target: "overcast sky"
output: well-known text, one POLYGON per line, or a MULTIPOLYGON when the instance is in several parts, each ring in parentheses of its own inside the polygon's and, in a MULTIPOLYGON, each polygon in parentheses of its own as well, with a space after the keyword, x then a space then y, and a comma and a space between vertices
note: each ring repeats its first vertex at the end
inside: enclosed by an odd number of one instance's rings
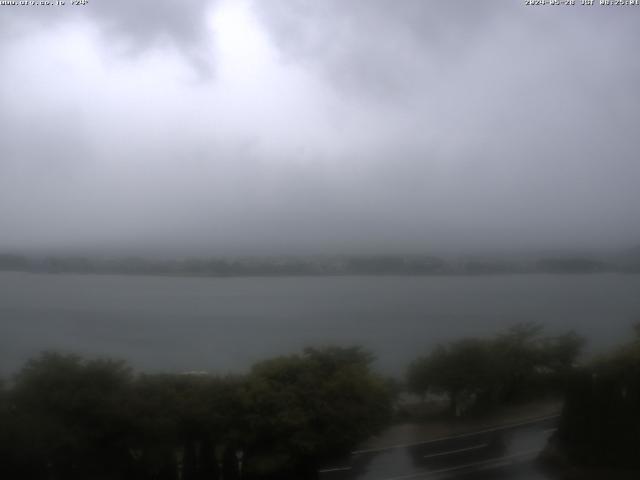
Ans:
POLYGON ((85 6, 0 6, 0 250, 131 251, 174 255, 477 251, 485 249, 618 248, 640 243, 640 7, 524 6, 524 1, 326 0, 135 0, 92 0, 85 6))

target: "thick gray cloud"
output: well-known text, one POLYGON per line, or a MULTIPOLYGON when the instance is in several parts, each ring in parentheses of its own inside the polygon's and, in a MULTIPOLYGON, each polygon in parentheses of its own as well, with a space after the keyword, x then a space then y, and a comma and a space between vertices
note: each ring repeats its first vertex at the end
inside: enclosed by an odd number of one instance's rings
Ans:
POLYGON ((418 0, 408 0, 401 2, 356 0, 348 2, 333 0, 318 2, 303 0, 277 0, 273 2, 256 2, 258 12, 269 27, 279 47, 291 58, 326 70, 334 81, 344 87, 350 88, 351 92, 366 90, 379 98, 389 94, 396 101, 396 91, 420 86, 415 75, 435 75, 442 68, 464 57, 465 51, 492 28, 492 23, 507 10, 513 10, 514 5, 507 2, 426 2, 418 0))
POLYGON ((429 217, 454 226, 451 232, 473 231, 488 242, 497 232, 518 242, 573 243, 623 242, 639 236, 635 224, 637 197, 632 184, 640 177, 637 136, 629 134, 629 127, 638 123, 640 64, 631 47, 638 42, 638 10, 601 7, 527 8, 520 2, 327 1, 319 2, 301 0, 294 2, 259 3, 262 17, 287 61, 298 62, 320 75, 365 109, 390 109, 414 122, 414 130, 396 140, 404 147, 428 139, 422 155, 404 157, 394 169, 416 186, 423 180, 421 196, 443 203, 429 217))
POLYGON ((205 18, 208 10, 217 0, 138 0, 133 2, 125 0, 92 0, 85 6, 72 6, 68 0, 64 6, 20 6, 3 8, 0 24, 1 30, 5 32, 4 37, 9 40, 19 35, 31 35, 34 30, 84 21, 90 22, 99 28, 108 47, 118 53, 127 53, 138 54, 146 49, 158 46, 172 46, 178 48, 202 73, 208 73, 212 65, 212 60, 203 54, 203 41, 206 34, 205 18))
MULTIPOLYGON (((426 78, 431 82, 451 79, 449 73, 463 73, 456 70, 480 55, 487 61, 484 74, 492 74, 497 81, 511 70, 521 68, 528 58, 544 56, 554 61, 606 45, 618 54, 630 54, 630 42, 638 38, 636 13, 633 8, 528 8, 518 1, 492 0, 481 2, 426 2, 419 0, 392 1, 388 0, 354 0, 347 2, 332 0, 317 2, 310 0, 276 0, 272 2, 255 2, 258 13, 268 26, 275 40, 286 56, 322 70, 335 82, 356 91, 370 90, 379 99, 405 89, 410 95, 431 85, 421 83, 426 78)), ((532 76, 549 73, 533 69, 532 76)), ((472 83, 475 75, 470 75, 462 80, 472 83)), ((571 69, 570 64, 557 75, 571 69)))
POLYGON ((366 251, 437 251, 450 250, 619 247, 640 242, 640 196, 638 192, 640 139, 634 132, 640 118, 640 61, 635 53, 639 8, 526 7, 519 2, 327 1, 219 1, 213 2, 97 2, 53 21, 16 6, 0 52, 0 120, 3 126, 0 155, 0 249, 41 248, 155 251, 173 253, 320 253, 366 251), (190 71, 203 58, 216 74, 194 84, 190 71))
POLYGON ((100 1, 86 10, 89 15, 98 22, 103 23, 107 29, 133 38, 136 42, 151 43, 165 37, 170 38, 179 43, 188 43, 197 42, 203 35, 205 11, 210 7, 212 0, 199 1, 191 0, 184 1, 168 0, 142 0, 134 2, 123 0, 100 1))

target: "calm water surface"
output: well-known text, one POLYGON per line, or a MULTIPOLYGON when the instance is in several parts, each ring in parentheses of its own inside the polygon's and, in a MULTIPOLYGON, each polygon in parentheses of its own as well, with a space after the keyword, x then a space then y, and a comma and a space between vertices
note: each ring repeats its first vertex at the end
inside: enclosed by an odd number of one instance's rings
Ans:
POLYGON ((276 278, 194 278, 88 275, 50 275, 0 272, 0 373, 14 372, 25 359, 44 349, 66 350, 93 355, 109 355, 127 360, 137 368, 149 371, 205 370, 215 372, 243 371, 254 361, 276 354, 290 353, 308 345, 357 343, 373 350, 378 358, 378 368, 387 373, 400 373, 409 361, 439 342, 467 335, 490 335, 518 321, 540 321, 552 332, 574 329, 588 338, 592 349, 597 350, 629 338, 631 322, 640 320, 640 275, 523 275, 423 277, 298 277, 276 278))

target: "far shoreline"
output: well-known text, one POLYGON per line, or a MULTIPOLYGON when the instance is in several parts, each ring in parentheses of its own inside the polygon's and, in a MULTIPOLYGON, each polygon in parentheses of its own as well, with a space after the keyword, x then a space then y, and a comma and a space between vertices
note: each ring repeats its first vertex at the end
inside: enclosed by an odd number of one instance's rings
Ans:
POLYGON ((445 257, 423 254, 339 255, 211 257, 156 258, 146 257, 52 256, 32 256, 0 252, 0 271, 22 272, 44 274, 102 274, 210 278, 257 277, 340 277, 347 276, 380 277, 395 276, 408 277, 427 276, 432 277, 549 274, 575 275, 613 273, 624 274, 640 274, 640 255, 623 256, 571 255, 525 256, 521 257, 477 256, 445 257))

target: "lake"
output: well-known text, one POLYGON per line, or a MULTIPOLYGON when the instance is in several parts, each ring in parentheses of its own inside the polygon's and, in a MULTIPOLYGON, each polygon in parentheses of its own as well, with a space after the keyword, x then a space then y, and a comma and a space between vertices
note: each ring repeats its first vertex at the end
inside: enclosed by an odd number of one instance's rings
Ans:
POLYGON ((45 349, 121 358, 143 371, 181 371, 202 370, 219 373, 244 371, 255 361, 274 355, 295 352, 307 345, 360 344, 377 354, 377 367, 385 373, 400 374, 411 360, 441 342, 465 336, 491 335, 519 321, 539 321, 552 333, 574 329, 587 338, 592 352, 630 338, 632 321, 640 320, 640 275, 597 274, 591 275, 544 275, 329 277, 274 277, 214 278, 44 274, 0 272, 0 374, 13 373, 26 359, 45 349))

